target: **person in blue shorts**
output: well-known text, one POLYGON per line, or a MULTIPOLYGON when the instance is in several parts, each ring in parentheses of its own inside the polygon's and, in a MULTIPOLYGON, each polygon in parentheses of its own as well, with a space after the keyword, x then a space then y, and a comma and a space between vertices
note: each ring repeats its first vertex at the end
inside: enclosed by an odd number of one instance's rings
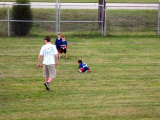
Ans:
POLYGON ((61 51, 61 46, 60 45, 62 40, 60 32, 59 33, 58 31, 57 36, 55 43, 58 53, 58 59, 61 58, 61 54, 60 49, 61 51))
POLYGON ((82 63, 82 60, 78 60, 79 68, 79 73, 90 73, 90 70, 87 64, 86 63, 82 63))

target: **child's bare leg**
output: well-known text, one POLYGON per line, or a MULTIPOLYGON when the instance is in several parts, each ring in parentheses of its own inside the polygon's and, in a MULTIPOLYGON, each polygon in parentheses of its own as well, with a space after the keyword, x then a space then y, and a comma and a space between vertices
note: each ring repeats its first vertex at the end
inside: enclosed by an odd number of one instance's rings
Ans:
POLYGON ((59 52, 59 54, 59 59, 61 56, 59 52))
POLYGON ((67 53, 65 53, 65 57, 67 58, 67 53))

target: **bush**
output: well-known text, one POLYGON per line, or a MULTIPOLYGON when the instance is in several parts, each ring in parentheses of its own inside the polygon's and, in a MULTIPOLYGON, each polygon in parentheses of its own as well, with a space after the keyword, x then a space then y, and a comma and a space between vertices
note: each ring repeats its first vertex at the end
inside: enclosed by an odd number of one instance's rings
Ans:
POLYGON ((1 8, 0 9, 0 20, 6 20, 7 18, 7 8, 3 7, 1 8))
MULTIPOLYGON (((14 5, 13 7, 12 16, 12 20, 32 20, 33 18, 32 12, 30 8, 30 5, 14 5)), ((12 28, 14 35, 19 36, 23 36, 27 35, 32 27, 32 22, 13 22, 11 23, 12 27, 12 28)), ((29 4, 29 0, 16 0, 17 4, 29 4)))
MULTIPOLYGON (((6 36, 7 34, 7 22, 0 22, 0 36, 6 36)), ((0 20, 7 20, 7 8, 4 6, 3 5, 0 9, 0 20)))

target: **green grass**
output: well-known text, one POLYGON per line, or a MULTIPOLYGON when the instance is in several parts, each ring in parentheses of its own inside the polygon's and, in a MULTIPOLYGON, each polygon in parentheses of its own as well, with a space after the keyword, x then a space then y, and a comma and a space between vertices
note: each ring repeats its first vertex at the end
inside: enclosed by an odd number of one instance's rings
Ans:
MULTIPOLYGON (((107 3, 158 3, 158 0, 107 0, 107 3)), ((95 3, 99 1, 97 0, 61 0, 61 2, 90 2, 90 3, 94 2, 95 3)), ((55 1, 53 0, 29 0, 32 2, 56 2, 56 0, 55 1)), ((12 2, 17 0, 3 0, 1 1, 7 2, 8 1, 12 1, 12 2)))
MULTIPOLYGON (((91 120, 99 120, 97 119, 110 120, 160 120, 160 98, 160 70, 159 68, 160 64, 159 60, 160 46, 160 41, 158 37, 147 37, 110 37, 106 38, 100 37, 66 37, 69 45, 68 50, 68 55, 69 59, 67 61, 63 58, 59 60, 59 66, 57 69, 57 78, 50 83, 51 90, 46 92, 44 85, 44 79, 42 76, 42 67, 39 71, 37 68, 37 59, 41 46, 44 44, 43 37, 27 37, 20 38, 16 37, 12 38, 1 37, 0 40, 0 97, 0 120, 24 119, 22 120, 35 119, 72 120, 78 120, 82 119, 91 120), (78 66, 77 62, 79 58, 88 64, 92 72, 88 74, 78 74, 78 66)), ((51 38, 53 43, 55 38, 51 38)))

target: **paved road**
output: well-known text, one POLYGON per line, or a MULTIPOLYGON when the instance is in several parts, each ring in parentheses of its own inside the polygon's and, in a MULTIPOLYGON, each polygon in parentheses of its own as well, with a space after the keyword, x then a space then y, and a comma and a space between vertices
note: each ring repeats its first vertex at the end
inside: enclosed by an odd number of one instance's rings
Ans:
MULTIPOLYGON (((158 3, 152 4, 148 3, 150 4, 136 3, 108 3, 106 5, 108 10, 109 9, 158 9, 158 3)), ((61 4, 61 9, 97 9, 98 7, 98 3, 61 3, 60 6, 61 4)), ((56 7, 56 4, 55 3, 43 2, 31 2, 31 8, 38 8, 49 9, 53 8, 52 9, 56 7)), ((4 6, 8 6, 6 5, 9 4, 10 8, 14 3, 15 2, 0 2, 0 7, 4 6)))

